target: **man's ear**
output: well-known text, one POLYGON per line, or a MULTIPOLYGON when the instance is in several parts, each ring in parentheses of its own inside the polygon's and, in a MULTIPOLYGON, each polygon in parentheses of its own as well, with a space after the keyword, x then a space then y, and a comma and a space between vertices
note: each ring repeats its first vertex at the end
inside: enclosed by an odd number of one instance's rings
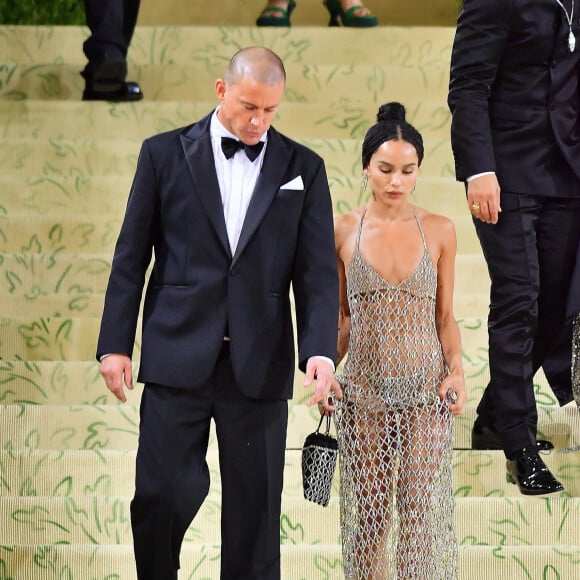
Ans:
POLYGON ((225 81, 222 79, 217 79, 215 85, 215 91, 220 103, 223 101, 227 89, 227 85, 225 81))

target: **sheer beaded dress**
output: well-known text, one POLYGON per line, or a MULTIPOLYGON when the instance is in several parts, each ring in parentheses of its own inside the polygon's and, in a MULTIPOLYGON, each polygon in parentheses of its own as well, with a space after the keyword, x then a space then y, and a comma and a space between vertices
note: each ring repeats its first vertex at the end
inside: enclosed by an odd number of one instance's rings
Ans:
POLYGON ((435 390, 447 373, 435 325, 435 305, 437 274, 428 252, 422 227, 414 211, 424 250, 420 263, 410 276, 399 284, 389 284, 365 260, 359 248, 366 209, 358 228, 355 251, 347 272, 347 291, 351 322, 348 356, 340 381, 345 395, 335 414, 339 447, 341 528, 345 577, 349 580, 451 580, 457 577, 457 547, 454 529, 452 487, 453 416, 448 409, 448 401, 440 402, 435 390))

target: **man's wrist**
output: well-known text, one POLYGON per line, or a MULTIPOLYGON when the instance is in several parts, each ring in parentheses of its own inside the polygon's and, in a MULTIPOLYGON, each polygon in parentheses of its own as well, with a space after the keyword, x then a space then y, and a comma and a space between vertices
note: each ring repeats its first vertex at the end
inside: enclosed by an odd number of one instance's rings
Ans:
POLYGON ((320 355, 316 355, 316 356, 309 357, 312 359, 319 359, 328 362, 331 367, 333 372, 336 370, 335 364, 333 360, 328 357, 320 355))

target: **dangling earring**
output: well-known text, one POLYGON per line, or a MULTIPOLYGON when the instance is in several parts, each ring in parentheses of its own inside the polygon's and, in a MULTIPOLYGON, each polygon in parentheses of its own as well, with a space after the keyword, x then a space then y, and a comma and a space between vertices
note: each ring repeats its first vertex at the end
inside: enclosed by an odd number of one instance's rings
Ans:
POLYGON ((416 184, 414 184, 412 189, 410 193, 410 196, 414 197, 415 190, 416 188, 416 184))
POLYGON ((364 172, 363 175, 361 182, 361 193, 367 192, 366 191, 367 187, 369 178, 368 173, 364 172))

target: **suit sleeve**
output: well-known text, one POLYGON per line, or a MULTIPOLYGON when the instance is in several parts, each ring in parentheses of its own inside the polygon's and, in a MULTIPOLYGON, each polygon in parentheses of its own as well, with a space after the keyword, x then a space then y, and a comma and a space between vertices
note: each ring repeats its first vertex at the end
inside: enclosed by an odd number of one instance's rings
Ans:
POLYGON ((489 111, 489 98, 509 35, 512 6, 512 0, 465 0, 458 18, 457 27, 451 55, 450 80, 448 104, 452 113, 451 134, 451 141, 455 162, 457 180, 464 181, 471 175, 496 169, 491 133, 489 111))
POLYGON ((296 309, 296 320, 298 344, 299 368, 304 372, 308 358, 315 356, 326 356, 335 362, 338 318, 338 279, 334 237, 332 206, 327 177, 323 161, 318 156, 318 166, 310 184, 306 184, 307 192, 301 218, 300 229, 295 256, 292 283, 296 309))
POLYGON ((142 146, 121 229, 116 245, 106 293, 97 349, 97 360, 105 353, 117 353, 132 356, 137 324, 147 268, 151 260, 157 212, 156 179, 152 160, 147 141, 142 146))

